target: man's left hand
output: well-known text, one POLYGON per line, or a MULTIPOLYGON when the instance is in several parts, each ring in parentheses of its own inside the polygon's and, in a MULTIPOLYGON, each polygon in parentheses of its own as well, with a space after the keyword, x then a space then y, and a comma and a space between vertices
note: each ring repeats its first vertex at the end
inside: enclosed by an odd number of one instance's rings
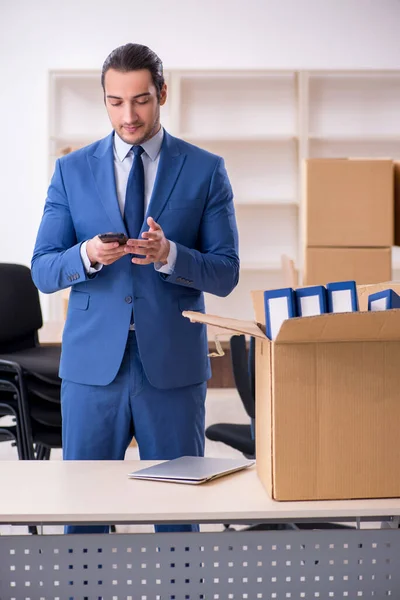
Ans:
POLYGON ((148 231, 142 233, 142 239, 129 239, 124 247, 125 252, 144 256, 142 258, 134 257, 132 259, 132 263, 140 265, 147 265, 153 263, 161 263, 166 265, 170 250, 170 243, 166 238, 160 225, 156 223, 152 217, 148 217, 147 222, 149 229, 148 231))

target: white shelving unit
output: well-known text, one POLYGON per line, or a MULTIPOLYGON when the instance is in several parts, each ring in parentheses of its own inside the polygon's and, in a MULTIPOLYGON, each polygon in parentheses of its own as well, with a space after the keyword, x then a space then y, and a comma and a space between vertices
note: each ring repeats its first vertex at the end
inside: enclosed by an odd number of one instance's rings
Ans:
MULTIPOLYGON (((170 133, 223 156, 233 188, 240 239, 241 275, 238 287, 228 298, 206 297, 207 311, 214 314, 231 315, 238 318, 253 318, 250 290, 282 286, 281 254, 289 255, 301 270, 303 241, 302 237, 303 221, 300 198, 302 186, 302 161, 308 157, 400 157, 400 72, 214 71, 173 71, 165 73, 169 91, 167 103, 162 109, 162 124, 170 133)), ((77 148, 107 135, 111 130, 104 105, 99 71, 52 71, 50 75, 50 105, 49 141, 50 175, 56 159, 65 147, 77 148)), ((56 296, 51 308, 51 318, 59 318, 61 303, 56 296)), ((400 253, 394 252, 394 275, 400 275, 400 253)))
MULTIPOLYGON (((308 110, 308 148, 310 157, 349 157, 400 158, 400 113, 398 109, 400 101, 400 72, 315 72, 307 74, 309 95, 308 110)), ((393 248, 392 257, 393 279, 400 279, 400 248, 393 248)))

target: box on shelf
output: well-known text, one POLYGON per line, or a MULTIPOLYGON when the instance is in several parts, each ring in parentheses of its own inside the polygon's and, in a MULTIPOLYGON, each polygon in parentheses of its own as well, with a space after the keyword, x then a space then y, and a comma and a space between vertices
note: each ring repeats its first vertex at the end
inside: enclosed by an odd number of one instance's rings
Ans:
POLYGON ((307 247, 305 251, 305 258, 303 280, 303 285, 318 285, 336 281, 353 280, 368 284, 392 280, 392 265, 391 248, 323 248, 307 247))
POLYGON ((241 321, 193 312, 183 313, 193 321, 207 323, 256 337, 256 451, 258 477, 275 500, 288 501, 391 497, 400 497, 398 426, 400 419, 400 404, 398 400, 400 385, 400 310, 367 312, 368 295, 389 287, 400 294, 400 284, 389 283, 357 287, 359 303, 364 312, 341 313, 288 319, 283 324, 275 340, 271 342, 265 336, 265 314, 263 292, 252 292, 256 321, 241 321))
POLYGON ((307 159, 305 163, 305 180, 304 201, 306 228, 305 240, 307 246, 326 247, 388 247, 393 245, 394 235, 394 213, 393 192, 394 188, 393 161, 388 159, 307 159))

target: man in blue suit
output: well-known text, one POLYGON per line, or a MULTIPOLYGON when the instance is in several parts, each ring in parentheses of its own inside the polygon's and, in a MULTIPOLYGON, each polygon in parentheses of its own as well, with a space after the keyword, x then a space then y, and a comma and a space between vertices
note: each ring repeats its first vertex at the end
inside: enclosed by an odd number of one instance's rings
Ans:
MULTIPOLYGON (((63 338, 60 373, 62 380, 63 454, 66 460, 122 459, 134 433, 137 440, 141 459, 171 459, 184 455, 202 456, 204 452, 204 429, 206 382, 210 375, 206 328, 200 324, 192 324, 181 315, 184 310, 204 311, 203 291, 225 297, 237 286, 239 274, 238 239, 230 182, 221 158, 169 135, 160 125, 160 106, 166 102, 167 92, 161 59, 148 48, 137 44, 128 44, 113 51, 103 64, 102 79, 105 105, 114 131, 108 137, 57 160, 32 258, 32 277, 41 292, 50 293, 72 286, 63 338), (102 241, 98 235, 106 232, 124 233, 129 240, 125 243, 102 241)), ((69 532, 84 531, 89 529, 70 527, 69 532)), ((178 530, 191 530, 190 526, 182 525, 178 530)), ((103 526, 89 531, 108 531, 103 526)))

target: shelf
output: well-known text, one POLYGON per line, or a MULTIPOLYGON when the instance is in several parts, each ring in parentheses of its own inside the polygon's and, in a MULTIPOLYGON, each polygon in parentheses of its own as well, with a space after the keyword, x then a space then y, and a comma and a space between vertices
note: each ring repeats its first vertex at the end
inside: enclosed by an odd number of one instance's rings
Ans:
POLYGON ((97 132, 96 134, 84 136, 68 135, 54 135, 50 136, 50 140, 55 142, 58 144, 70 145, 87 144, 91 143, 94 141, 99 140, 105 137, 110 134, 112 130, 111 125, 108 131, 102 132, 97 132))
POLYGON ((393 139, 393 131, 400 131, 400 114, 398 109, 400 102, 400 74, 371 74, 367 72, 356 74, 334 74, 316 75, 310 74, 309 81, 309 102, 308 111, 311 131, 318 132, 318 136, 329 136, 330 132, 346 131, 345 138, 352 137, 358 139, 360 132, 362 140, 370 138, 393 139))
POLYGON ((196 80, 215 80, 219 83, 221 79, 240 80, 266 80, 270 82, 272 80, 286 80, 293 81, 296 73, 292 69, 286 70, 268 71, 256 69, 254 70, 250 69, 240 70, 233 69, 223 70, 198 70, 194 69, 189 71, 184 69, 185 70, 178 71, 182 82, 196 80))
POLYGON ((396 142, 400 142, 400 133, 396 135, 363 134, 355 134, 349 135, 345 134, 341 135, 335 134, 325 134, 321 135, 315 134, 311 134, 307 137, 310 141, 345 142, 362 142, 375 143, 396 142))
POLYGON ((246 271, 268 271, 270 272, 279 271, 283 268, 280 263, 272 263, 274 262, 269 263, 245 262, 241 262, 240 269, 246 271))
MULTIPOLYGON (((213 136, 190 134, 179 134, 176 136, 190 142, 229 143, 254 143, 266 142, 277 143, 292 142, 298 139, 294 136, 275 136, 271 135, 247 136, 236 136, 232 135, 222 136, 213 136)), ((81 136, 63 134, 55 135, 51 135, 50 139, 55 142, 68 144, 91 143, 90 140, 92 141, 100 139, 112 132, 111 124, 105 132, 98 132, 97 134, 81 136)))
POLYGON ((297 148, 295 144, 284 144, 268 145, 261 140, 243 141, 233 140, 226 143, 222 140, 205 142, 201 147, 215 154, 224 158, 225 164, 232 186, 234 195, 239 198, 297 198, 298 173, 297 148))
POLYGON ((294 209, 290 210, 284 206, 278 206, 272 211, 265 207, 249 210, 236 210, 236 217, 239 234, 239 245, 242 268, 249 270, 273 270, 280 269, 281 255, 292 256, 297 262, 298 230, 298 211, 294 209))
MULTIPOLYGON (((250 290, 280 288, 285 282, 280 260, 283 253, 293 258, 301 272, 304 241, 304 206, 299 200, 304 182, 301 167, 305 158, 374 157, 400 157, 400 72, 340 71, 195 70, 184 69, 165 72, 168 85, 168 102, 161 109, 161 121, 166 130, 223 158, 233 190, 239 236, 241 267, 239 286, 225 299, 207 295, 207 310, 213 314, 228 315, 238 318, 254 318, 250 290)), ((64 147, 76 149, 108 136, 111 129, 103 102, 99 70, 50 72, 50 159, 56 158, 64 147)), ((400 250, 393 249, 393 268, 397 276, 400 271, 400 250)))
POLYGON ((246 200, 243 198, 235 198, 234 201, 235 207, 240 209, 245 208, 253 209, 256 208, 269 208, 284 207, 291 208, 296 207, 296 208, 300 205, 296 200, 288 198, 276 199, 257 198, 253 198, 246 200))
POLYGON ((227 138, 242 139, 254 136, 259 138, 260 132, 264 132, 265 140, 275 140, 285 136, 288 140, 297 130, 296 78, 294 71, 284 75, 270 72, 269 77, 256 75, 243 78, 226 75, 222 78, 210 77, 189 77, 181 76, 180 94, 181 100, 181 122, 180 129, 188 138, 197 140, 207 136, 212 139, 227 138))
POLYGON ((309 147, 309 158, 343 158, 347 157, 366 158, 395 158, 400 156, 400 139, 396 140, 392 140, 372 141, 367 139, 363 140, 341 139, 321 139, 317 140, 310 140, 309 147))
POLYGON ((270 135, 266 134, 254 135, 218 135, 218 136, 211 134, 207 135, 201 134, 182 133, 177 136, 189 142, 197 143, 206 142, 219 143, 217 142, 226 143, 250 143, 254 142, 275 143, 280 143, 293 142, 297 140, 297 137, 293 135, 270 135))

